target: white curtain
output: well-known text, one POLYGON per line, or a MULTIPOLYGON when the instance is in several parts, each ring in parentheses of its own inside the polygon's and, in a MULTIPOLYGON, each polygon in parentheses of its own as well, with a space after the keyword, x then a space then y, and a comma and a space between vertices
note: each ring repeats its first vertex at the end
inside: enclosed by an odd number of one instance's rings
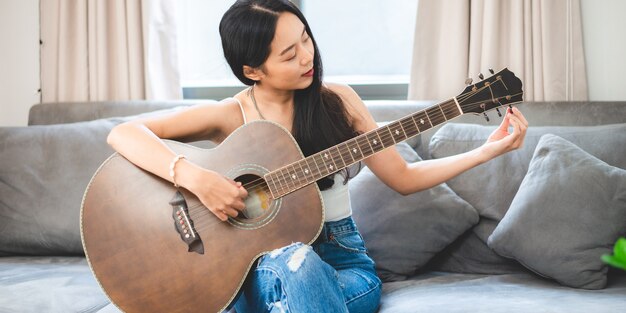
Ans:
POLYGON ((488 69, 492 68, 497 71, 506 66, 524 82, 524 100, 532 101, 587 100, 588 96, 582 36, 580 0, 419 0, 409 92, 409 99, 422 100, 442 100, 457 95, 463 89, 466 78, 473 78, 476 83, 479 72, 489 77, 488 69))
POLYGON ((41 60, 42 102, 125 100, 150 99, 182 99, 176 42, 175 0, 40 0, 41 35, 41 60))

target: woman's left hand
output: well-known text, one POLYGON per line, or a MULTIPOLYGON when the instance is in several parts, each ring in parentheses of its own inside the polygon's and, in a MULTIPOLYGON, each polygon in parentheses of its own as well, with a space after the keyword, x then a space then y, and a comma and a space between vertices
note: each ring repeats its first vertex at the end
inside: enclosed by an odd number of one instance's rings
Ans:
POLYGON ((528 126, 528 122, 518 108, 507 109, 507 113, 499 127, 491 134, 483 146, 481 147, 488 160, 510 151, 520 148, 523 144, 528 126), (509 133, 509 126, 512 126, 513 132, 509 133))

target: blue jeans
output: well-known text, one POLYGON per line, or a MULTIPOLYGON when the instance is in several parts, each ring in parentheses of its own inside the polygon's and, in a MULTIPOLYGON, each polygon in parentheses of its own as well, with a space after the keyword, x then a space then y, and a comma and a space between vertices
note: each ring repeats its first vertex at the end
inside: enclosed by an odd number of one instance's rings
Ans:
POLYGON ((235 306, 237 313, 258 312, 376 312, 379 305, 382 284, 376 274, 373 260, 367 254, 363 240, 357 229, 351 216, 335 222, 326 222, 318 239, 311 246, 300 243, 296 243, 262 256, 259 260, 255 269, 249 273, 235 306))

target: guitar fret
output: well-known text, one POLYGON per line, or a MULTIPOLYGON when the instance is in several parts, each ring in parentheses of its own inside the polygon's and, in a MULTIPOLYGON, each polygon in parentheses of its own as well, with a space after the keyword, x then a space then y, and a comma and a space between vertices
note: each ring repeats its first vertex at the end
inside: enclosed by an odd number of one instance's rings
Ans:
POLYGON ((347 166, 351 164, 354 162, 354 158, 352 158, 352 155, 348 146, 345 142, 336 146, 338 150, 344 165, 347 166))
POLYGON ((353 144, 351 147, 351 143, 354 144, 354 138, 345 142, 345 146, 347 146, 343 150, 347 152, 347 153, 350 157, 350 163, 353 163, 359 160, 359 159, 360 158, 356 157, 356 153, 360 150, 354 150, 357 151, 355 152, 353 151, 354 147, 353 144))
POLYGON ((364 136, 365 140, 367 143, 370 149, 371 153, 368 155, 372 155, 377 152, 376 151, 372 145, 370 141, 369 134, 365 134, 364 136))
POLYGON ((343 167, 347 167, 346 166, 351 163, 345 161, 341 152, 341 150, 339 150, 339 145, 334 145, 335 149, 339 157, 339 158, 343 164, 342 168, 343 167))
POLYGON ((373 150, 367 139, 365 135, 359 135, 355 140, 360 152, 361 152, 361 159, 363 159, 373 154, 373 150), (369 151, 365 150, 369 148, 369 151))
POLYGON ((331 161, 329 160, 328 159, 328 153, 325 151, 321 151, 319 155, 317 156, 321 159, 324 164, 324 169, 326 172, 323 177, 329 176, 327 175, 330 174, 330 166, 332 166, 332 164, 328 165, 330 164, 326 163, 326 160, 331 161), (324 153, 327 155, 322 155, 322 153, 324 153))
POLYGON ((329 173, 330 175, 329 166, 326 162, 325 158, 323 157, 321 153, 316 156, 317 157, 321 159, 323 164, 324 164, 324 168, 325 172, 322 177, 328 176, 329 173))
POLYGON ((301 160, 297 162, 299 167, 300 167, 301 174, 305 183, 311 181, 309 180, 309 176, 310 170, 307 168, 309 167, 303 167, 302 164, 302 160, 301 160))
POLYGON ((291 168, 292 166, 293 174, 291 174, 295 176, 295 179, 292 181, 294 185, 294 191, 302 182, 302 178, 303 178, 301 170, 302 169, 298 170, 298 163, 300 162, 293 162, 291 168))
POLYGON ((334 169, 336 168, 336 163, 335 163, 332 155, 328 150, 324 150, 323 154, 322 155, 325 162, 326 160, 327 164, 330 163, 327 167, 329 174, 334 173, 334 169))
MULTIPOLYGON (((277 178, 275 174, 272 175, 270 172, 270 175, 267 176, 266 181, 271 181, 271 182, 274 187, 274 189, 272 190, 276 191, 277 194, 280 193, 280 188, 277 184, 277 178)), ((272 195, 274 196, 273 192, 272 195)))
POLYGON ((337 146, 339 150, 342 158, 343 159, 346 166, 355 162, 355 160, 350 150, 349 143, 348 145, 349 140, 337 146))
POLYGON ((400 142, 407 138, 405 133, 403 138, 402 134, 405 130, 401 129, 401 125, 397 122, 393 122, 393 123, 388 124, 388 128, 395 143, 400 142))
MULTIPOLYGON (((313 165, 312 167, 310 163, 312 161, 315 166, 314 168, 318 169, 317 170, 317 174, 313 175, 313 180, 317 180, 317 179, 322 177, 319 167, 315 161, 314 158, 310 157, 308 158, 306 158, 307 166, 312 169, 313 169, 313 165)), ((312 170, 311 172, 313 172, 312 170)))
POLYGON ((461 115, 461 112, 459 112, 459 108, 454 100, 455 99, 452 99, 442 105, 446 106, 444 112, 449 112, 445 114, 448 120, 457 117, 461 115))
POLYGON ((397 122, 401 129, 405 139, 408 138, 407 134, 402 124, 401 120, 397 122))
POLYGON ((373 131, 366 136, 368 140, 368 144, 370 144, 373 152, 375 153, 381 150, 382 150, 382 145, 380 141, 380 139, 377 133, 377 131, 373 131))
POLYGON ((298 171, 296 169, 296 165, 292 163, 289 167, 289 173, 291 176, 291 185, 292 183, 291 189, 292 191, 297 189, 296 187, 298 186, 298 182, 300 179, 300 175, 298 175, 298 171))
POLYGON ((438 104, 437 106, 440 110, 445 120, 446 122, 447 120, 447 119, 443 110, 441 106, 441 105, 438 104))
MULTIPOLYGON (((396 142, 393 138, 393 134, 392 136, 391 131, 389 128, 389 124, 382 128, 385 128, 383 129, 388 131, 385 132, 384 130, 382 136, 383 135, 384 136, 383 141, 383 145, 386 148, 390 147, 396 144, 396 142), (391 142, 389 142, 389 139, 391 139, 391 142)), ((381 135, 379 134, 378 134, 379 136, 381 135)))
POLYGON ((420 132, 418 124, 416 120, 415 121, 416 114, 409 116, 410 117, 412 122, 415 126, 415 128, 416 128, 418 132, 420 132))
POLYGON ((379 149, 381 149, 378 151, 385 149, 386 147, 385 148, 385 143, 383 141, 380 137, 380 131, 375 131, 374 134, 376 134, 376 138, 378 138, 379 149))
POLYGON ((297 178, 293 165, 294 164, 287 166, 287 172, 288 176, 287 178, 290 192, 291 191, 294 191, 293 190, 296 185, 293 181, 297 178))
POLYGON ((286 188, 284 183, 282 179, 282 170, 280 170, 276 172, 276 179, 280 185, 280 193, 282 193, 288 188, 286 188))
POLYGON ((341 158, 340 153, 336 153, 335 150, 338 152, 339 151, 335 148, 337 147, 335 146, 328 149, 330 156, 335 166, 332 168, 331 168, 333 171, 333 173, 337 171, 341 167, 345 167, 345 163, 344 162, 344 166, 341 166, 340 161, 343 163, 343 161, 341 158))
POLYGON ((411 117, 407 117, 400 120, 400 124, 405 132, 406 137, 409 138, 419 134, 419 129, 417 129, 411 117))
POLYGON ((285 168, 279 170, 279 177, 282 179, 281 182, 283 186, 283 193, 287 193, 289 190, 289 185, 287 180, 287 176, 285 173, 285 168))
POLYGON ((435 126, 440 124, 441 122, 441 118, 439 117, 440 111, 433 107, 426 109, 425 111, 431 122, 431 125, 435 126))
POLYGON ((349 150, 351 153, 351 157, 353 158, 353 162, 356 162, 364 158, 364 155, 359 143, 359 139, 364 137, 362 136, 357 136, 357 137, 349 141, 349 150))
POLYGON ((431 120, 429 115, 427 113, 425 109, 423 112, 423 113, 426 117, 429 123, 431 128, 435 126, 434 125, 431 120))
POLYGON ((415 121, 417 125, 420 132, 423 132, 433 127, 433 126, 429 118, 426 114, 425 111, 421 111, 414 114, 414 118, 419 118, 419 123, 415 121))
POLYGON ((294 180, 294 189, 297 188, 298 185, 300 185, 303 177, 302 174, 301 169, 301 167, 299 171, 297 166, 299 163, 300 162, 296 162, 292 164, 293 174, 296 178, 294 180))
POLYGON ((262 176, 263 180, 265 181, 267 186, 270 191, 270 193, 275 194, 271 191, 277 191, 277 189, 272 178, 272 173, 270 172, 271 173, 267 173, 262 176))

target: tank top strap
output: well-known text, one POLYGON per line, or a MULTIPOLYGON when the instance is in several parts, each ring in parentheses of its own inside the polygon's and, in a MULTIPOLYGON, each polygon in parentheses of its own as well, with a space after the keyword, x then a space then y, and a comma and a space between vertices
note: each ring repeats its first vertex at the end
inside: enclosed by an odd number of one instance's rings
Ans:
POLYGON ((245 125, 247 122, 247 121, 244 109, 242 104, 240 100, 234 97, 229 98, 235 100, 238 104, 240 108, 243 119, 245 125))

